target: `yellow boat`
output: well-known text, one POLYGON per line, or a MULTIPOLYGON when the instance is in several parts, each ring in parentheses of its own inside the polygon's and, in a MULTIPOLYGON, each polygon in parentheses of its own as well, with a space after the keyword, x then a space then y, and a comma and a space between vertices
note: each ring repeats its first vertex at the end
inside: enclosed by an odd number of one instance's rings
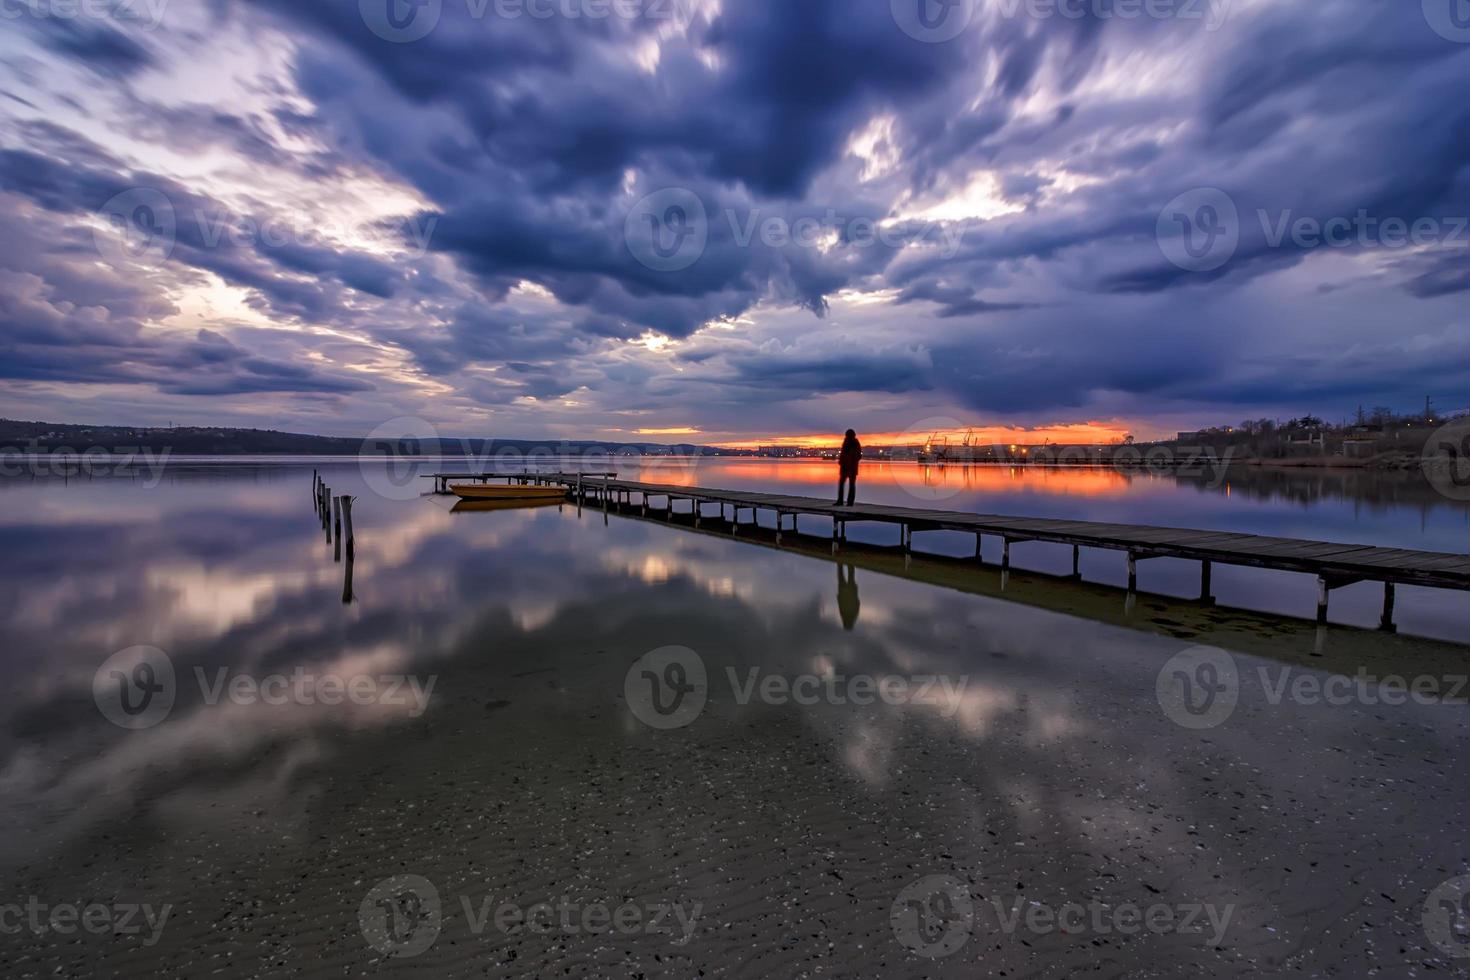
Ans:
POLYGON ((566 491, 563 487, 553 486, 462 484, 448 486, 450 492, 465 501, 545 501, 566 499, 566 491))

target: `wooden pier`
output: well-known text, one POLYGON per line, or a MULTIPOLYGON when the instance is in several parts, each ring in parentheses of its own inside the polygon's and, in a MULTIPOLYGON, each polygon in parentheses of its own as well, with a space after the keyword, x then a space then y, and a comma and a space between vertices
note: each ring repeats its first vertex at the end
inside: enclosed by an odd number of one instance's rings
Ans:
POLYGON ((615 479, 615 474, 561 473, 482 474, 475 477, 564 486, 577 502, 637 508, 646 516, 651 507, 671 521, 683 502, 697 527, 705 520, 726 520, 737 534, 745 511, 754 524, 760 511, 772 512, 778 537, 788 529, 796 533, 800 516, 831 519, 834 550, 845 540, 849 522, 873 522, 897 526, 899 546, 905 553, 912 551, 914 533, 941 530, 974 534, 976 562, 981 561, 981 541, 988 535, 1002 541, 1001 569, 1009 569, 1012 543, 1041 541, 1072 546, 1072 577, 1078 579, 1081 547, 1123 552, 1126 556, 1129 593, 1137 591, 1137 564, 1144 560, 1167 557, 1198 561, 1201 565, 1200 602, 1211 603, 1211 570, 1215 563, 1306 573, 1318 577, 1317 622, 1326 623, 1331 591, 1368 580, 1385 587, 1380 629, 1394 631, 1395 586, 1400 584, 1470 591, 1470 555, 1280 538, 1249 534, 1037 518, 1023 518, 877 504, 837 505, 822 499, 761 492, 653 484, 615 479), (718 516, 704 513, 708 506, 718 506, 718 516))

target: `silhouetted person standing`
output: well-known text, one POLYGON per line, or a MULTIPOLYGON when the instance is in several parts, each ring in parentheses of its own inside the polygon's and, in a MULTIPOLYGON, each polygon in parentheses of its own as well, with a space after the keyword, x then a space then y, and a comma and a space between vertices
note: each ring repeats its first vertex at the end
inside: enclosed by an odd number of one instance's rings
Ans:
POLYGON ((847 429, 839 456, 839 485, 836 506, 843 506, 844 483, 846 487, 846 505, 851 506, 855 503, 856 485, 860 461, 862 457, 862 447, 853 429, 847 429))

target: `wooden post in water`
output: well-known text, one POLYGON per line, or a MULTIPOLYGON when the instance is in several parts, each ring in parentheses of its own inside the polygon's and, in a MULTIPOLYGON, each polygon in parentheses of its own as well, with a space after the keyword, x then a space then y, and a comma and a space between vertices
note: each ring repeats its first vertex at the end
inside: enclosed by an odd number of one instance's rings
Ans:
POLYGON ((341 497, 342 514, 345 538, 345 543, 347 560, 349 564, 355 559, 355 542, 352 519, 352 504, 356 498, 345 495, 341 497))
POLYGON ((1214 599, 1212 592, 1212 564, 1209 560, 1202 561, 1201 574, 1201 589, 1200 602, 1213 605, 1214 599))
POLYGON ((342 534, 341 505, 342 497, 338 496, 333 498, 332 508, 333 512, 334 536, 335 551, 334 556, 334 561, 340 561, 342 552, 342 534))
POLYGON ((1129 594, 1137 591, 1137 558, 1135 552, 1129 551, 1127 557, 1128 589, 1129 594))
POLYGON ((1319 575, 1318 586, 1318 600, 1316 620, 1318 624, 1327 624, 1330 588, 1327 578, 1319 575))
POLYGON ((349 556, 344 566, 344 587, 342 600, 344 604, 350 604, 353 600, 353 579, 354 563, 349 550, 349 556))
POLYGON ((1072 545, 1072 568, 1071 577, 1075 580, 1081 578, 1080 569, 1080 547, 1077 545, 1072 545))
POLYGON ((1384 587, 1384 598, 1383 609, 1380 624, 1380 629, 1385 632, 1392 633, 1396 632, 1396 626, 1394 622, 1395 588, 1395 583, 1385 580, 1384 587))

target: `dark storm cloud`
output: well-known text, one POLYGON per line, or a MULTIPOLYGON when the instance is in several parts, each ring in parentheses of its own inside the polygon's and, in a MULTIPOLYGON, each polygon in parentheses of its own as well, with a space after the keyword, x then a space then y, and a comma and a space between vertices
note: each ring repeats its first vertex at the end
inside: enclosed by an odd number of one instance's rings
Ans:
MULTIPOLYGON (((1313 358, 1383 396, 1451 382, 1460 362, 1449 303, 1470 286, 1462 255, 1445 246, 1391 253, 1370 240, 1334 252, 1372 269, 1370 286, 1335 266, 1326 284, 1321 245, 1272 237, 1282 222, 1356 215, 1448 221, 1470 213, 1469 47, 1436 35, 1417 3, 1279 3, 1232 10, 1218 31, 1168 18, 1124 19, 1106 2, 1079 18, 1004 16, 1003 5, 979 4, 971 28, 950 43, 926 44, 898 30, 889 0, 815 0, 671 6, 682 18, 496 17, 496 7, 446 0, 438 27, 414 43, 390 43, 368 29, 358 0, 267 0, 248 6, 214 2, 218 33, 284 30, 296 93, 236 108, 118 94, 130 136, 185 154, 229 153, 238 162, 331 183, 368 173, 413 188, 426 210, 404 224, 436 222, 419 265, 354 250, 309 234, 282 244, 230 233, 240 219, 191 220, 224 208, 205 191, 140 172, 64 125, 25 123, 0 157, 2 186, 56 215, 82 220, 111 196, 143 182, 164 190, 184 217, 168 267, 185 277, 210 273, 249 292, 247 303, 274 319, 332 326, 392 348, 478 404, 554 399, 579 390, 675 400, 711 390, 736 407, 848 392, 940 393, 958 405, 994 413, 1085 412, 1090 405, 1202 399, 1223 404, 1340 397, 1344 387, 1306 366, 1313 358), (1230 260, 1201 273, 1170 262, 1155 236, 1162 209, 1180 193, 1220 187, 1239 210, 1230 260), (642 196, 668 188, 687 190, 705 210, 707 238, 696 262, 672 272, 649 267, 630 250, 624 223, 642 196), (760 227, 845 217, 821 246, 766 240, 760 227), (885 119, 882 153, 861 161, 848 154, 854 133, 885 119), (847 290, 891 297, 884 310, 832 315, 847 290), (629 343, 650 330, 676 340, 664 364, 629 343), (1403 343, 1369 338, 1376 325, 1352 314, 1368 308, 1406 333, 1403 343), (897 239, 863 246, 851 230, 860 216, 897 239), (982 172, 994 188, 973 210, 961 205, 982 172), (954 236, 955 250, 938 247, 935 226, 954 236), (914 214, 952 214, 936 226, 914 214)), ((82 274, 87 235, 71 222, 47 243, 55 261, 21 292, 31 312, 10 314, 34 371, 62 370, 39 354, 41 331, 74 338, 78 372, 109 372, 101 351, 147 349, 136 331, 163 290, 124 291, 114 278, 82 274), (113 313, 99 318, 61 309, 77 296, 113 313)), ((277 338, 228 329, 168 354, 205 378, 170 382, 183 392, 351 383, 300 368, 277 338)), ((131 83, 180 51, 121 24, 33 25, 49 52, 131 83)))
POLYGON ((105 19, 51 14, 42 16, 6 16, 5 21, 27 24, 38 33, 44 46, 69 57, 98 74, 118 78, 131 76, 154 64, 154 56, 146 47, 132 36, 116 28, 105 19))
MULTIPOLYGON (((0 149, 0 186, 25 196, 46 210, 82 219, 108 213, 120 195, 127 203, 133 196, 165 214, 152 217, 168 233, 168 258, 196 269, 213 272, 228 283, 254 290, 262 306, 280 315, 327 319, 341 304, 341 285, 379 297, 392 297, 402 274, 397 269, 368 255, 334 248, 314 236, 314 229, 291 214, 261 216, 236 213, 216 200, 200 195, 176 181, 153 174, 112 170, 106 155, 72 132, 56 142, 58 149, 79 148, 78 156, 49 156, 27 150, 0 149)), ((137 218, 126 203, 119 215, 131 225, 137 218)))

